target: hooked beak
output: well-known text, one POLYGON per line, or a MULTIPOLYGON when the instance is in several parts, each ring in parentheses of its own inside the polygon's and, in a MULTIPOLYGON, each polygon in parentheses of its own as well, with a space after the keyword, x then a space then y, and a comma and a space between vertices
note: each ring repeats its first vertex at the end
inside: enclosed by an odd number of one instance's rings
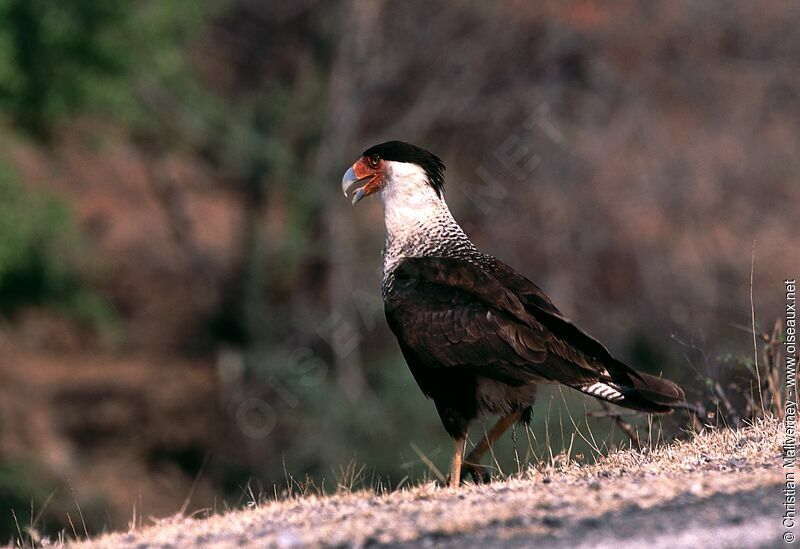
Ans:
POLYGON ((368 167, 362 159, 348 169, 344 175, 342 181, 342 190, 346 197, 355 187, 355 191, 352 195, 352 205, 356 204, 365 197, 377 192, 380 188, 382 183, 382 174, 380 170, 368 167))
MULTIPOLYGON (((355 173, 354 168, 351 166, 344 175, 342 181, 342 189, 346 198, 349 192, 359 183, 367 177, 358 178, 355 173)), ((365 185, 358 188, 352 196, 352 204, 354 205, 358 202, 365 196, 366 196, 365 185)))

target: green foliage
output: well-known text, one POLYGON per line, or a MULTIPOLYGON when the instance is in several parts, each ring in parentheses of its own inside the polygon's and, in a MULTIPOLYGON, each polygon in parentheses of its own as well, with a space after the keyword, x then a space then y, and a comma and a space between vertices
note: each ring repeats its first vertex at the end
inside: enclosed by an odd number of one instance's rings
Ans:
POLYGON ((58 308, 76 318, 91 324, 107 324, 115 318, 110 307, 98 296, 86 288, 74 263, 83 245, 67 206, 53 198, 35 196, 26 190, 9 167, 0 163, 0 261, 0 314, 10 315, 22 306, 34 305, 58 308))
POLYGON ((84 111, 105 112, 135 122, 149 117, 140 97, 150 83, 165 79, 176 80, 185 65, 181 46, 206 13, 202 3, 183 1, 141 3, 124 0, 63 0, 56 2, 45 0, 0 0, 0 107, 16 125, 39 139, 47 140, 58 124, 84 111))

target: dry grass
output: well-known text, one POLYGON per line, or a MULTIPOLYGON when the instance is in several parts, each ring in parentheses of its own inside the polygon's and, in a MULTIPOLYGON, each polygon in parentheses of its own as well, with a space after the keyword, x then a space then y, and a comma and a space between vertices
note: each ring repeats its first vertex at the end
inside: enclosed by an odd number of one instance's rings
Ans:
MULTIPOLYGON (((563 525, 612 524, 621 516, 654 509, 670 502, 708 501, 722 493, 727 501, 742 500, 741 520, 757 520, 747 509, 748 493, 765 487, 778 493, 782 474, 779 467, 782 424, 774 419, 760 419, 750 426, 737 430, 713 430, 698 434, 691 439, 659 447, 614 452, 591 466, 581 466, 573 462, 534 468, 491 485, 467 485, 458 490, 443 489, 432 483, 381 495, 368 491, 346 492, 331 496, 309 495, 254 504, 252 508, 199 519, 176 517, 125 533, 114 534, 79 544, 81 548, 158 546, 162 547, 227 546, 319 546, 332 545, 361 546, 372 543, 435 541, 467 536, 471 539, 512 539, 517 536, 557 536, 563 525)), ((570 526, 570 536, 580 529, 570 526)))

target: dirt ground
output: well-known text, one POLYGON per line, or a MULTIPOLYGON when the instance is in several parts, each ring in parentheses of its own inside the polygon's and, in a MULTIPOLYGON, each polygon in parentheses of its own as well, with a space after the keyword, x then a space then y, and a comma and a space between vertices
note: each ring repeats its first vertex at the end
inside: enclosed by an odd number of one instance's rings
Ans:
POLYGON ((782 544, 781 536, 781 424, 773 420, 737 431, 726 430, 702 434, 687 442, 679 442, 649 451, 620 451, 594 465, 536 469, 516 478, 481 486, 467 485, 456 491, 429 484, 390 494, 350 493, 324 497, 313 496, 261 504, 257 508, 199 519, 177 517, 140 530, 103 537, 79 545, 82 549, 106 547, 298 547, 345 546, 530 547, 770 547, 782 544))

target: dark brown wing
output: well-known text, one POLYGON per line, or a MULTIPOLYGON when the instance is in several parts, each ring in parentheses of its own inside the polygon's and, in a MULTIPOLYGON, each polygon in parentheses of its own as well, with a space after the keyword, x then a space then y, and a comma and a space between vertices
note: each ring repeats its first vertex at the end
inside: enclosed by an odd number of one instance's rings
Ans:
POLYGON ((562 347, 560 354, 566 358, 571 359, 586 360, 602 364, 603 368, 622 376, 631 376, 641 379, 641 374, 614 358, 604 345, 578 328, 561 313, 538 286, 500 261, 495 259, 492 271, 493 276, 505 286, 512 290, 519 298, 528 313, 550 330, 557 340, 567 345, 562 347))
POLYGON ((522 275, 518 273, 509 266, 496 258, 491 258, 492 265, 489 271, 496 279, 517 296, 526 308, 534 307, 538 310, 559 316, 563 316, 557 308, 543 290, 534 283, 522 275))
POLYGON ((528 279, 497 259, 493 259, 491 274, 517 295, 527 311, 551 332, 556 343, 553 350, 568 360, 588 361, 603 374, 596 382, 571 386, 590 395, 627 407, 653 412, 669 412, 672 405, 686 401, 681 388, 669 380, 638 372, 613 357, 601 343, 578 328, 560 312, 541 289, 528 279))
POLYGON ((668 411, 670 403, 683 400, 682 390, 669 381, 640 374, 614 358, 602 344, 579 329, 563 316, 540 288, 497 259, 491 269, 484 270, 466 261, 448 258, 412 258, 403 261, 395 270, 395 281, 385 299, 387 320, 407 356, 412 355, 430 368, 456 367, 515 385, 544 380, 556 381, 617 404, 650 411, 668 411))
POLYGON ((559 360, 552 350, 559 346, 548 329, 529 313, 516 295, 489 273, 468 262, 449 258, 411 258, 403 261, 394 271, 394 281, 385 298, 386 316, 406 355, 412 354, 428 368, 458 368, 514 385, 547 380, 571 384, 580 384, 597 379, 599 372, 587 362, 559 360))

